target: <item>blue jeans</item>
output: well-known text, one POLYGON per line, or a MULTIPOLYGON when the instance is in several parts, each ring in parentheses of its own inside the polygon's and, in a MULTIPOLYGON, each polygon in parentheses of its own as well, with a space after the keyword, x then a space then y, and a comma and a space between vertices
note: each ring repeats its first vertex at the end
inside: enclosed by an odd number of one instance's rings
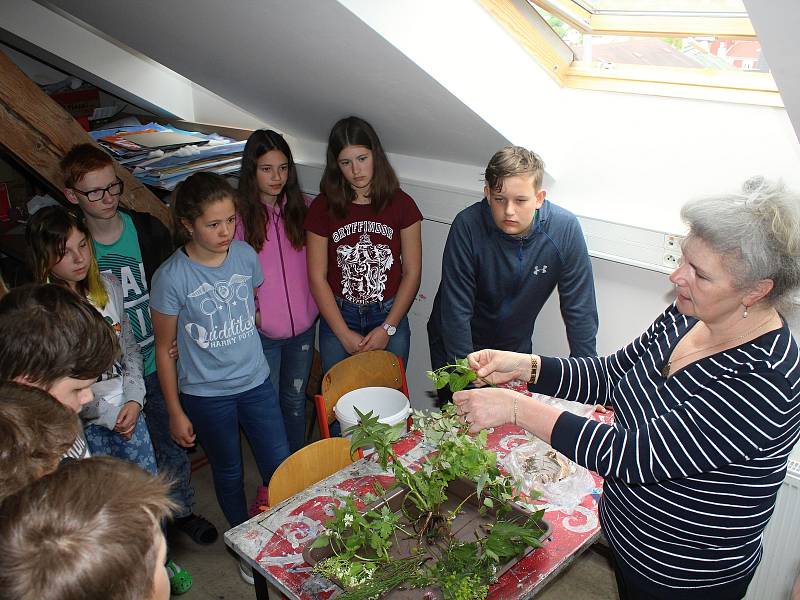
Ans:
POLYGON ((92 455, 102 455, 111 456, 134 464, 153 475, 157 472, 155 455, 143 414, 139 413, 132 437, 128 441, 117 432, 96 424, 90 424, 85 427, 84 431, 88 446, 92 455))
MULTIPOLYGON (((364 305, 354 304, 337 297, 335 299, 344 320, 350 329, 364 336, 376 327, 382 325, 385 321, 393 304, 394 298, 381 302, 364 305)), ((325 373, 334 365, 350 355, 344 348, 325 320, 320 318, 319 347, 323 369, 325 373)), ((386 349, 401 358, 407 367, 410 344, 410 328, 407 316, 404 316, 398 325, 395 335, 390 337, 386 349)))
POLYGON ((175 518, 185 517, 191 514, 194 500, 194 491, 191 485, 191 469, 186 451, 175 443, 170 434, 169 417, 157 374, 155 372, 145 377, 145 383, 146 391, 144 411, 158 467, 158 472, 166 475, 172 483, 170 494, 171 498, 179 505, 175 518))
POLYGON ((263 349, 270 371, 268 379, 277 393, 289 444, 290 452, 294 453, 305 445, 306 410, 306 397, 305 392, 312 364, 314 349, 315 324, 308 330, 288 339, 271 339, 261 334, 260 337, 263 349))
POLYGON ((266 379, 262 384, 244 392, 232 395, 207 397, 181 394, 181 403, 208 458, 219 505, 232 528, 249 519, 245 496, 239 428, 243 429, 253 452, 263 483, 267 485, 276 468, 290 455, 282 417, 274 389, 266 379))

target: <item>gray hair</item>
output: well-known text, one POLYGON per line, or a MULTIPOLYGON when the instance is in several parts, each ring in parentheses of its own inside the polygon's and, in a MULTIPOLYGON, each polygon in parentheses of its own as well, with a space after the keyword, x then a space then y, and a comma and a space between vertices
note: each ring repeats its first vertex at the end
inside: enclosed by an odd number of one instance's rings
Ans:
POLYGON ((532 175, 534 179, 534 186, 537 191, 541 189, 545 167, 543 160, 534 152, 519 146, 507 146, 494 154, 490 160, 484 173, 486 185, 493 191, 498 192, 502 189, 504 178, 522 175, 532 175))
POLYGON ((765 299, 771 305, 788 307, 791 303, 792 292, 800 286, 800 195, 785 188, 781 181, 769 181, 759 175, 746 181, 739 193, 709 197, 691 201, 684 205, 680 216, 690 226, 689 236, 703 240, 722 256, 739 289, 746 290, 762 279, 771 279, 774 286, 765 299))

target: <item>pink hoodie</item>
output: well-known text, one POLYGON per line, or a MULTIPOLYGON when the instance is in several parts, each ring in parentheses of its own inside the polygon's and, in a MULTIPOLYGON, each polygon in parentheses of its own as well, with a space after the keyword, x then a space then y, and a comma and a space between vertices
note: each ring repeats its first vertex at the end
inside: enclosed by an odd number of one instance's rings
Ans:
MULTIPOLYGON (((281 208, 267 206, 267 239, 258 255, 264 276, 264 282, 258 290, 258 300, 261 317, 260 330, 270 339, 286 339, 302 333, 313 325, 319 313, 309 288, 305 247, 298 251, 291 244, 287 237, 281 208)), ((244 240, 244 233, 240 217, 237 213, 237 223, 235 239, 244 240)), ((310 204, 311 199, 306 197, 306 205, 310 204)))

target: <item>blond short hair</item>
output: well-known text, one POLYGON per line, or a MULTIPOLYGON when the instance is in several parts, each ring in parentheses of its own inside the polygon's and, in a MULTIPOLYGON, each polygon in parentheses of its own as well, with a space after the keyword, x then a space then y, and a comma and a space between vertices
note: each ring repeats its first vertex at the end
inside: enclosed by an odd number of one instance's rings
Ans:
POLYGON ((505 178, 523 175, 532 175, 534 179, 534 186, 537 191, 541 189, 545 167, 543 160, 534 152, 519 146, 508 146, 495 153, 489 162, 484 173, 486 185, 495 192, 501 191, 505 178))

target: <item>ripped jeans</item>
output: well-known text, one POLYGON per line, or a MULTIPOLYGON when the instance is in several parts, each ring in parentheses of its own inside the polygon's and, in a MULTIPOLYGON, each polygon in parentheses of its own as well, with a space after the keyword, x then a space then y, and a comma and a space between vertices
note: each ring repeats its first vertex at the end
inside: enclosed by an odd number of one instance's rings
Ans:
POLYGON ((306 396, 305 392, 313 359, 316 322, 309 329, 293 337, 285 339, 270 339, 260 333, 261 344, 270 370, 268 380, 277 392, 290 449, 292 453, 305 446, 306 415, 306 396))

